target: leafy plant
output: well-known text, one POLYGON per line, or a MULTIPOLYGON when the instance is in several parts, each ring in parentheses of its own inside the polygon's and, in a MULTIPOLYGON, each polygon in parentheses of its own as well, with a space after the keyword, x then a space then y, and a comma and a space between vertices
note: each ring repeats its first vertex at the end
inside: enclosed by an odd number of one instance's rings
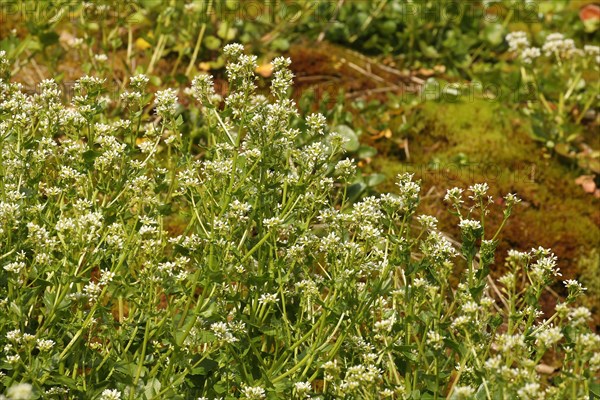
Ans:
MULTIPOLYGON (((548 147, 563 155, 572 157, 579 150, 575 145, 580 139, 580 125, 588 112, 597 106, 597 94, 600 89, 600 83, 595 77, 600 70, 600 46, 585 45, 583 50, 576 48, 573 40, 567 39, 560 33, 554 33, 547 36, 542 49, 530 46, 529 40, 524 32, 516 31, 507 36, 511 52, 518 54, 523 87, 529 95, 525 112, 531 116, 534 136, 548 147)), ((595 152, 585 165, 597 173, 600 172, 600 166, 595 166, 600 155, 595 152)))
MULTIPOLYGON (((18 85, 1 80, 0 195, 0 341, 5 351, 0 363, 0 386, 8 398, 181 399, 205 396, 246 399, 327 397, 342 398, 516 398, 573 398, 588 394, 600 367, 600 338, 588 330, 589 309, 571 306, 584 289, 575 281, 565 282, 570 295, 547 320, 541 320, 538 303, 543 290, 558 274, 555 257, 546 249, 510 253, 507 273, 494 284, 488 277, 499 232, 488 232, 485 217, 490 208, 485 184, 472 185, 467 206, 459 189, 450 190, 445 198, 460 220, 463 246, 457 246, 437 229, 435 217, 415 215, 420 187, 408 174, 398 177, 398 193, 369 197, 352 204, 348 200, 347 186, 354 176, 354 163, 340 159, 345 141, 342 134, 327 131, 325 117, 316 113, 302 119, 287 96, 292 79, 287 58, 276 58, 269 98, 256 93, 256 57, 243 54, 242 45, 225 46, 230 91, 222 106, 209 75, 196 75, 188 92, 198 102, 182 112, 178 91, 167 89, 156 92, 152 115, 145 113, 147 76, 132 76, 129 91, 122 96, 130 118, 108 118, 101 77, 81 77, 71 104, 62 105, 56 83, 44 81, 38 94, 24 95, 18 85), (552 353, 563 362, 553 382, 545 382, 535 369, 552 353)), ((508 219, 518 199, 512 194, 505 197, 504 222, 508 219)), ((6 79, 9 66, 2 53, 1 74, 6 79)))

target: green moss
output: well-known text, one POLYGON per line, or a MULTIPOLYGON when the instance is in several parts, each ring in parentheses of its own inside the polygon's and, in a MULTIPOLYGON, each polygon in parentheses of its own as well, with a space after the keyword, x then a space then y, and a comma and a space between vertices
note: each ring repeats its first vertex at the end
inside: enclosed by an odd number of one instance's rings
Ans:
POLYGON ((373 172, 382 172, 391 178, 378 189, 385 191, 393 191, 394 176, 401 172, 412 172, 423 181, 423 198, 422 211, 438 217, 442 228, 456 235, 456 219, 446 211, 442 201, 446 189, 455 186, 466 187, 474 183, 487 181, 498 212, 492 212, 489 227, 493 230, 500 221, 503 195, 510 192, 517 194, 524 200, 515 210, 505 229, 498 253, 503 254, 510 248, 526 250, 534 246, 551 247, 559 257, 559 264, 565 278, 577 276, 576 259, 600 244, 600 201, 583 192, 574 182, 579 173, 570 166, 563 165, 556 159, 548 157, 541 146, 531 139, 526 122, 518 112, 498 103, 477 100, 472 102, 452 103, 425 102, 411 111, 415 128, 408 134, 410 160, 401 161, 391 152, 382 151, 388 156, 376 157, 369 167, 373 172))

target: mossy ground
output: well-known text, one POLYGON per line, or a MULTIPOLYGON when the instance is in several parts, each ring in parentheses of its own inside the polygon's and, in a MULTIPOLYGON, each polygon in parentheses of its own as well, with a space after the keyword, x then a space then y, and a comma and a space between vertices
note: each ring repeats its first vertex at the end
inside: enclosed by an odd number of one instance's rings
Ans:
MULTIPOLYGON (((591 252, 600 245, 600 201, 584 192, 574 181, 580 172, 547 155, 538 144, 530 138, 527 122, 519 114, 518 110, 509 109, 505 104, 477 100, 470 102, 443 103, 427 101, 411 111, 418 124, 407 134, 411 158, 407 161, 403 152, 398 151, 394 140, 378 144, 381 154, 372 160, 367 171, 383 173, 390 178, 377 189, 384 191, 393 191, 394 176, 401 172, 414 172, 423 182, 422 212, 437 216, 441 229, 459 238, 456 217, 447 212, 442 203, 446 189, 456 186, 466 187, 474 183, 488 181, 494 202, 486 228, 489 235, 493 233, 501 221, 502 196, 510 192, 518 194, 523 200, 514 210, 501 235, 495 269, 496 275, 502 270, 503 258, 509 248, 524 250, 539 246, 552 248, 558 257, 563 279, 580 278, 579 263, 583 260, 597 264, 591 269, 600 270, 598 258, 590 257, 591 252)), ((560 293, 562 288, 558 284, 556 290, 560 293)), ((553 302, 549 295, 545 302, 553 302)))
MULTIPOLYGON (((496 269, 502 271, 503 257, 510 248, 525 250, 539 246, 552 248, 559 259, 558 263, 564 279, 581 277, 578 265, 582 261, 598 264, 598 258, 590 257, 591 251, 600 246, 600 200, 584 192, 574 181, 582 172, 573 165, 568 165, 548 153, 540 143, 533 140, 528 119, 515 107, 501 100, 493 101, 464 96, 453 102, 424 101, 415 106, 393 106, 387 102, 388 85, 399 83, 388 76, 381 83, 367 73, 350 68, 339 60, 351 59, 344 48, 325 43, 310 47, 292 47, 290 54, 294 71, 298 77, 296 83, 298 93, 304 90, 326 91, 334 98, 338 90, 345 91, 347 100, 361 98, 366 102, 375 99, 382 103, 377 112, 366 115, 356 112, 353 122, 356 131, 373 133, 388 128, 393 136, 363 134, 360 141, 377 148, 378 152, 363 168, 365 173, 379 172, 384 174, 389 178, 376 189, 381 192, 394 191, 394 177, 401 172, 412 172, 423 181, 422 212, 437 216, 441 228, 458 238, 457 219, 449 213, 443 201, 446 189, 456 186, 465 188, 474 183, 488 182, 495 203, 488 219, 487 232, 492 235, 502 219, 502 197, 508 193, 516 193, 523 201, 514 210, 512 216, 503 230, 497 254, 496 269)), ((356 63, 366 71, 376 71, 368 64, 357 58, 356 63)), ((596 265, 595 270, 600 272, 600 265, 596 265)))
MULTIPOLYGON (((581 277, 580 265, 586 265, 586 271, 600 271, 600 260, 591 253, 600 246, 600 201, 582 190, 574 181, 581 172, 571 165, 562 164, 556 157, 549 157, 541 145, 532 139, 528 122, 517 109, 512 109, 504 103, 480 99, 451 102, 426 101, 416 106, 386 108, 387 90, 392 85, 405 86, 403 78, 382 70, 378 71, 381 82, 371 76, 371 65, 364 65, 364 60, 338 46, 324 43, 314 46, 292 46, 289 53, 292 59, 292 68, 297 76, 293 97, 298 99, 304 91, 319 86, 318 96, 328 95, 333 106, 340 89, 350 98, 376 99, 382 102, 381 115, 375 118, 357 114, 354 119, 356 131, 371 132, 389 128, 393 137, 380 136, 377 140, 364 135, 361 140, 377 148, 379 153, 363 166, 365 173, 380 172, 389 178, 376 189, 381 192, 394 191, 394 177, 401 172, 414 172, 423 182, 423 197, 420 211, 438 217, 441 229, 458 238, 457 219, 449 213, 442 200, 446 189, 456 186, 465 188, 474 183, 488 181, 494 202, 486 229, 489 234, 496 229, 502 216, 502 195, 515 192, 524 201, 515 208, 512 217, 504 228, 498 248, 495 275, 502 271, 503 257, 510 248, 525 250, 539 246, 551 248, 557 254, 564 279, 581 277), (397 144, 406 140, 409 154, 397 144), (353 62, 364 70, 349 67, 353 62)), ((72 62, 73 52, 61 62, 61 71, 70 79, 84 74, 77 63, 72 62)), ((16 80, 35 81, 36 70, 27 64, 16 80)), ((182 218, 173 218, 168 228, 179 233, 185 224, 182 218)), ((170 70, 168 60, 160 60, 157 70, 170 70)), ((49 75, 48 70, 36 71, 40 78, 49 75)), ((555 298, 550 295, 546 301, 550 307, 555 298)), ((561 285, 554 288, 560 293, 561 285)))

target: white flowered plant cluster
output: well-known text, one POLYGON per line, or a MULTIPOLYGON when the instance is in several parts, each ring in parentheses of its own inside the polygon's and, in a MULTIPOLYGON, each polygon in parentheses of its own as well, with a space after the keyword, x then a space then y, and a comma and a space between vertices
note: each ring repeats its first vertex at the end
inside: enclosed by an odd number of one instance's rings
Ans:
MULTIPOLYGON (((544 248, 510 253, 502 277, 495 282, 489 278, 499 231, 489 232, 484 219, 493 206, 487 184, 449 190, 445 200, 459 219, 462 245, 439 231, 435 217, 416 214, 421 186, 408 175, 398 176, 396 193, 370 196, 350 205, 344 191, 356 172, 353 163, 342 158, 343 136, 328 131, 325 118, 316 114, 301 119, 288 95, 292 78, 287 58, 275 59, 271 96, 256 93, 255 57, 245 55, 240 44, 225 47, 230 93, 224 100, 216 93, 209 75, 196 76, 188 92, 194 99, 184 115, 178 90, 159 90, 150 104, 144 75, 135 76, 121 106, 126 119, 108 118, 100 77, 81 79, 79 97, 65 106, 55 83, 47 80, 39 94, 25 95, 17 84, 0 81, 0 281, 0 389, 5 399, 122 399, 315 398, 405 399, 418 397, 563 399, 585 396, 600 367, 600 338, 589 330, 590 311, 574 303, 585 290, 576 280, 564 281, 569 295, 550 316, 541 314, 539 302, 543 289, 559 276, 554 255, 544 248), (548 356, 561 367, 550 380, 542 375, 548 356)), ((504 223, 508 219, 519 198, 511 194, 504 199, 504 223)), ((8 64, 1 57, 2 77, 8 64)))
POLYGON ((542 133, 539 139, 544 140, 549 147, 553 147, 556 143, 573 141, 577 136, 574 129, 569 125, 580 123, 588 111, 597 107, 600 84, 597 77, 600 72, 600 46, 588 44, 579 49, 573 40, 560 33, 551 33, 547 35, 541 48, 532 46, 526 33, 522 31, 510 32, 506 37, 510 52, 515 54, 521 66, 522 87, 527 98, 527 113, 544 122, 534 130, 542 133))

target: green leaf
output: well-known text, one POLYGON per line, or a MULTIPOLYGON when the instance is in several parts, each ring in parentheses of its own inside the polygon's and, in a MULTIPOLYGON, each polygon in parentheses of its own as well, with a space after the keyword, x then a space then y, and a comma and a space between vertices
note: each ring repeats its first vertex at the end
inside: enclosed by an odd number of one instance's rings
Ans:
POLYGON ((156 396, 160 393, 161 387, 162 386, 160 382, 157 378, 153 378, 147 382, 144 388, 144 393, 148 399, 154 398, 156 396))
POLYGON ((419 42, 420 49, 423 55, 427 58, 440 58, 440 55, 434 47, 430 45, 427 45, 427 43, 423 41, 419 42))
POLYGON ((345 142, 342 147, 347 151, 353 152, 359 149, 360 145, 357 134, 351 128, 346 125, 339 125, 332 130, 339 133, 345 140, 345 142))
POLYGON ((377 149, 373 147, 365 145, 361 145, 357 151, 357 157, 360 159, 372 158, 373 157, 377 154, 377 149))
POLYGON ((458 354, 462 354, 463 353, 461 347, 459 343, 453 340, 449 339, 445 339, 444 342, 445 346, 453 350, 458 354))
POLYGON ((493 46, 497 46, 504 42, 505 30, 502 24, 498 23, 493 23, 485 26, 484 30, 482 32, 483 37, 487 42, 493 46))
POLYGON ((72 388, 76 387, 77 384, 75 380, 68 376, 60 375, 56 375, 46 381, 47 384, 51 385, 60 386, 64 386, 72 388))
POLYGON ((365 182, 368 187, 373 187, 378 185, 382 183, 387 179, 386 175, 378 173, 374 173, 365 177, 364 178, 365 182))
POLYGON ((213 385, 213 390, 218 394, 224 394, 227 389, 225 385, 221 383, 216 383, 218 384, 213 385))
POLYGON ((56 32, 52 31, 48 32, 46 32, 40 35, 39 34, 40 42, 45 46, 49 46, 57 43, 59 38, 59 36, 56 32))
POLYGON ((227 41, 230 41, 234 39, 236 35, 237 31, 234 27, 230 27, 228 23, 221 23, 219 26, 217 33, 217 36, 227 41))
POLYGON ((285 52, 286 51, 290 48, 290 44, 288 40, 282 37, 281 37, 274 40, 273 41, 270 46, 273 50, 285 52))
POLYGON ((382 35, 393 35, 397 30, 397 25, 395 21, 391 20, 386 20, 386 21, 381 24, 380 23, 379 30, 382 35))
POLYGON ((205 359, 196 367, 191 370, 191 375, 202 375, 202 376, 206 375, 216 368, 217 366, 218 368, 218 363, 214 361, 209 359, 205 359))
POLYGON ((221 45, 221 40, 214 36, 210 35, 206 37, 205 38, 203 42, 205 47, 210 50, 217 50, 221 45))
POLYGON ((483 291, 486 285, 486 283, 485 282, 477 286, 475 286, 469 289, 470 294, 471 292, 472 297, 478 299, 483 291))
POLYGON ((487 399, 487 395, 484 384, 482 383, 475 394, 475 399, 479 400, 483 400, 487 399))
POLYGON ((347 192, 347 197, 350 202, 352 202, 356 201, 365 190, 368 186, 363 182, 356 182, 348 187, 347 192))

